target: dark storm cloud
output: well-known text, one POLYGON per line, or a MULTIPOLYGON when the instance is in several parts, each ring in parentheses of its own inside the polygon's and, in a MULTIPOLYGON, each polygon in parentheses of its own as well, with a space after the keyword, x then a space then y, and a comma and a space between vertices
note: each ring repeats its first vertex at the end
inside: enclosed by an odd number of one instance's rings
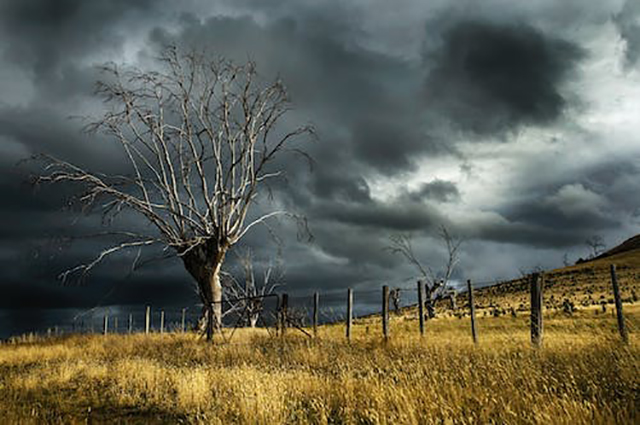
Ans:
POLYGON ((118 48, 124 39, 114 24, 124 19, 138 19, 151 12, 153 7, 157 7, 160 3, 149 0, 96 0, 92 1, 76 0, 6 0, 0 6, 0 31, 9 45, 4 54, 12 61, 32 70, 37 77, 37 81, 41 80, 46 83, 58 83, 58 71, 69 65, 69 60, 83 58, 87 55, 96 53, 96 48, 118 48))
POLYGON ((399 231, 425 230, 437 227, 437 224, 444 221, 440 213, 435 209, 421 203, 404 202, 400 206, 396 203, 385 203, 377 202, 369 204, 343 204, 335 203, 317 206, 314 214, 324 218, 334 220, 338 222, 360 226, 366 226, 382 230, 399 231))
MULTIPOLYGON (((122 304, 127 305, 151 303, 157 306, 167 306, 177 304, 193 305, 198 302, 189 277, 183 273, 177 260, 161 263, 155 263, 132 274, 130 270, 132 258, 114 257, 93 271, 89 281, 80 283, 66 284, 51 278, 60 272, 60 265, 78 259, 65 251, 64 258, 51 262, 41 258, 33 257, 28 261, 29 268, 22 268, 20 273, 4 273, 4 279, 0 284, 0 289, 4 295, 0 300, 0 309, 24 308, 45 309, 71 307, 81 309, 88 309, 98 305, 122 304)), ((23 259, 18 258, 0 259, 0 266, 16 268, 23 259)), ((95 243, 84 245, 94 250, 98 248, 95 243)))
POLYGON ((317 25, 309 26, 292 19, 282 19, 262 25, 247 17, 237 18, 212 18, 203 22, 187 16, 184 20, 182 32, 177 34, 158 29, 153 32, 152 39, 159 48, 171 44, 202 47, 227 57, 242 61, 249 57, 256 61, 263 74, 268 77, 279 74, 287 84, 299 116, 306 116, 316 124, 323 142, 318 147, 324 160, 331 152, 337 161, 367 168, 387 174, 392 174, 414 167, 413 159, 422 153, 444 151, 443 147, 428 138, 423 130, 417 93, 420 84, 419 75, 405 62, 389 56, 372 52, 355 45, 347 45, 337 37, 341 31, 331 31, 337 23, 325 22, 319 16, 317 25))
MULTIPOLYGON (((477 223, 474 227, 466 230, 470 237, 488 241, 513 243, 524 246, 533 246, 545 248, 569 247, 583 244, 586 237, 596 234, 612 234, 640 210, 640 205, 635 197, 628 195, 640 189, 638 178, 640 171, 634 159, 603 159, 595 164, 579 168, 566 175, 558 174, 555 184, 551 187, 544 186, 529 188, 520 195, 505 200, 503 205, 494 207, 494 211, 498 214, 495 219, 477 223)), ((522 178, 530 179, 529 173, 522 178)))
POLYGON ((438 202, 450 202, 460 200, 460 193, 455 183, 450 181, 436 179, 430 182, 421 184, 418 189, 407 193, 407 196, 411 199, 415 201, 428 200, 438 202))
POLYGON ((475 21, 462 21, 445 30, 440 48, 434 52, 426 52, 425 60, 436 64, 426 79, 425 98, 428 103, 461 129, 482 135, 495 135, 530 124, 549 124, 561 116, 566 106, 566 101, 562 91, 562 85, 573 73, 576 65, 584 54, 578 46, 569 42, 553 38, 525 24, 516 25, 475 21))
POLYGON ((310 190, 317 198, 339 201, 367 203, 371 201, 370 189, 365 179, 361 176, 354 175, 338 168, 321 167, 323 168, 317 168, 311 177, 312 181, 310 190))
POLYGON ((622 9, 614 18, 614 22, 615 22, 621 35, 626 42, 626 49, 625 53, 626 63, 628 66, 632 66, 636 64, 640 58, 640 3, 635 0, 627 0, 622 9))

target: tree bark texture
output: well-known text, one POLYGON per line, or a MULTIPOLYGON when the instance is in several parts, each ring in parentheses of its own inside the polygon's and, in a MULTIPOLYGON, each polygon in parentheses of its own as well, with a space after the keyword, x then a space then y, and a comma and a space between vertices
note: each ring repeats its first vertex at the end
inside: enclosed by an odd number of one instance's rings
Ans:
POLYGON ((207 330, 207 339, 211 339, 212 335, 212 331, 220 330, 222 326, 222 287, 220 279, 220 272, 226 252, 226 250, 218 248, 215 243, 208 242, 191 249, 182 256, 185 267, 197 283, 199 295, 203 304, 203 317, 207 330))

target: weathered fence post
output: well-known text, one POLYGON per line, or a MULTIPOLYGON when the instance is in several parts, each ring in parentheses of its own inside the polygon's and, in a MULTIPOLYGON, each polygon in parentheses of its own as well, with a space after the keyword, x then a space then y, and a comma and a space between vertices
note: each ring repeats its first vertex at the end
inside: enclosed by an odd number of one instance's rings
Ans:
POLYGON ((611 275, 611 279, 613 288, 615 303, 617 317, 618 329, 621 337, 624 343, 628 343, 628 335, 625 323, 623 312, 623 308, 617 279, 616 271, 616 267, 613 263, 610 267, 611 275))
POLYGON ((346 336, 349 341, 351 338, 352 321, 353 305, 353 293, 351 288, 348 288, 347 299, 347 313, 346 336))
POLYGON ((471 320, 471 327, 472 337, 474 344, 477 344, 477 335, 475 315, 475 306, 473 286, 471 280, 467 280, 468 296, 470 312, 471 320))
POLYGON ((113 325, 114 333, 116 333, 117 335, 118 331, 118 317, 116 317, 118 316, 114 317, 114 327, 113 325))
POLYGON ((165 313, 164 311, 165 310, 161 310, 160 319, 160 333, 163 334, 164 332, 165 313))
POLYGON ((150 306, 146 306, 145 319, 145 334, 149 334, 150 330, 150 306))
POLYGON ((186 308, 182 308, 181 315, 181 329, 182 333, 185 333, 186 331, 186 319, 185 321, 186 315, 186 308))
POLYGON ((104 315, 103 330, 103 334, 106 335, 108 334, 108 314, 106 314, 104 315))
POLYGON ((531 276, 530 290, 531 298, 531 342, 535 347, 539 347, 542 345, 543 333, 543 319, 542 315, 543 299, 543 293, 542 295, 543 285, 542 278, 539 273, 533 273, 531 276))
POLYGON ((129 313, 128 320, 128 333, 131 334, 133 330, 133 318, 131 313, 129 313))
POLYGON ((282 293, 281 306, 281 323, 282 335, 286 334, 286 330, 288 325, 288 294, 284 293, 283 295, 282 293))
POLYGON ((314 295, 313 308, 313 328, 314 336, 318 337, 317 336, 318 319, 319 309, 319 293, 315 291, 314 295))
POLYGON ((389 288, 387 285, 383 285, 382 308, 382 322, 383 334, 385 341, 388 340, 389 334, 389 288))
POLYGON ((419 279, 417 283, 418 301, 419 323, 419 327, 421 336, 425 335, 424 334, 424 327, 425 323, 424 318, 424 295, 423 290, 422 283, 419 279))

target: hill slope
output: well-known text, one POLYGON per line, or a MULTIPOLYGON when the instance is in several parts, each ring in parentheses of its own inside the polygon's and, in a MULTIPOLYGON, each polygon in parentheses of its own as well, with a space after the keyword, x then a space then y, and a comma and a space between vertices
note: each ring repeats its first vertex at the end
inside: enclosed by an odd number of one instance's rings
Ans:
POLYGON ((619 254, 627 252, 636 250, 640 250, 640 234, 628 239, 619 245, 615 247, 596 257, 596 260, 613 256, 619 254))
MULTIPOLYGON (((623 302, 637 301, 640 291, 640 247, 633 247, 640 242, 640 235, 628 240, 619 246, 609 251, 606 256, 576 265, 544 272, 544 300, 546 308, 561 308, 565 300, 572 302, 578 307, 599 306, 603 304, 613 304, 613 298, 610 271, 610 265, 615 263, 623 302)), ((499 283, 494 285, 476 290, 476 300, 478 307, 511 311, 512 308, 516 310, 527 310, 529 303, 529 283, 527 277, 499 283)), ((459 302, 465 303, 467 294, 460 294, 459 302)))

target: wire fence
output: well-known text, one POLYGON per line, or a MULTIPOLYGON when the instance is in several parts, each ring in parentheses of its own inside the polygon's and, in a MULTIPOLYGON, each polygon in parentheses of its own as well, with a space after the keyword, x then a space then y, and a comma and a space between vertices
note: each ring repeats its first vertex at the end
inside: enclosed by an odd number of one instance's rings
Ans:
MULTIPOLYGON (((424 332, 424 320, 429 318, 428 304, 425 300, 425 284, 407 285, 407 279, 402 279, 394 287, 388 284, 375 288, 370 285, 353 288, 340 288, 311 293, 273 293, 254 297, 222 298, 224 329, 219 329, 225 341, 229 342, 238 328, 251 325, 265 329, 271 334, 275 335, 287 328, 295 328, 311 338, 317 326, 329 323, 342 322, 346 324, 348 337, 353 319, 379 314, 384 324, 388 319, 390 311, 411 307, 417 307, 421 333, 424 332), (251 321, 251 314, 258 316, 258 320, 251 321), (251 305, 257 306, 257 310, 250 310, 251 305)), ((128 306, 96 307, 77 313, 71 322, 48 328, 46 336, 66 334, 99 333, 107 334, 126 333, 202 332, 205 306, 194 305, 180 308, 173 307, 163 308, 152 306, 128 306)), ((541 336, 533 335, 537 328, 542 328, 542 285, 538 292, 534 291, 534 283, 541 274, 533 273, 525 278, 521 277, 507 281, 488 280, 472 283, 468 281, 466 288, 458 286, 458 298, 466 299, 466 312, 461 315, 471 317, 474 343, 477 339, 475 332, 475 302, 472 297, 474 289, 482 288, 497 282, 522 282, 530 286, 532 341, 541 340, 541 336)), ((622 312, 622 303, 617 283, 615 266, 611 265, 611 277, 619 330, 622 339, 628 340, 628 332, 622 312)), ((388 331, 384 329, 385 337, 388 331)))

